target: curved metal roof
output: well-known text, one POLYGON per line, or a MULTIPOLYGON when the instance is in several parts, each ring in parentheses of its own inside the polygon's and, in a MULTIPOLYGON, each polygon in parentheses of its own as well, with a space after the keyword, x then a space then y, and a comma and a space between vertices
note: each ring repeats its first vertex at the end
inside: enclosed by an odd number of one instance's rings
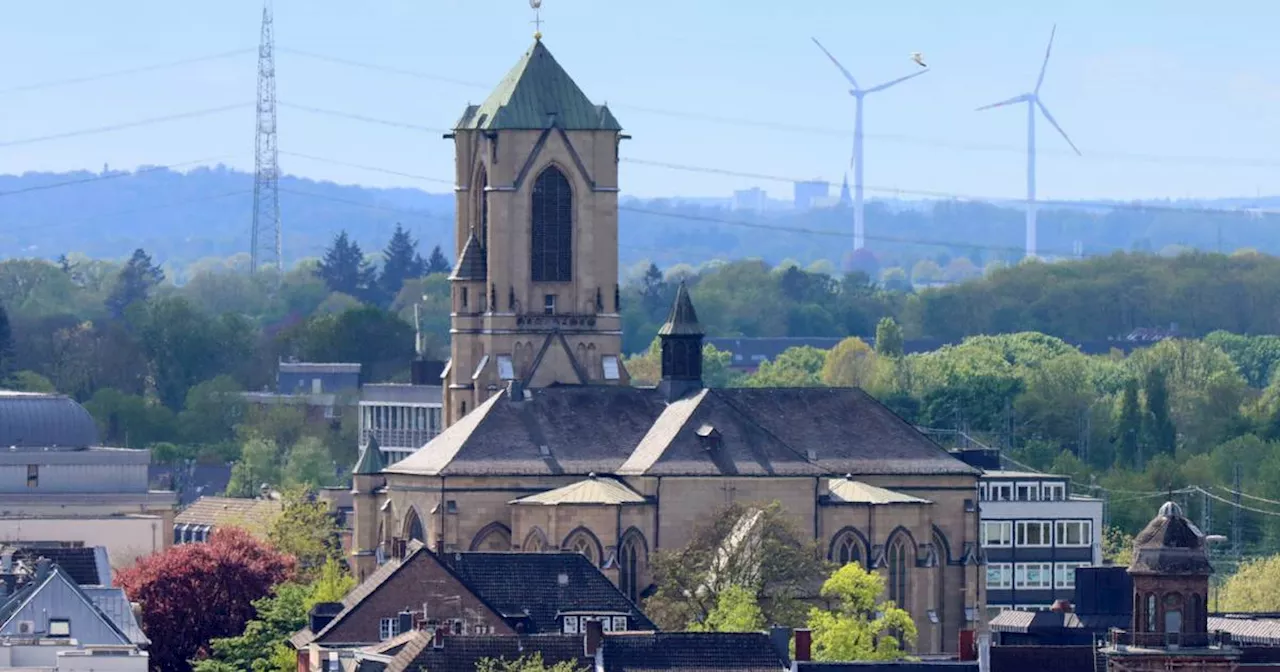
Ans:
POLYGON ((71 398, 61 395, 0 391, 0 447, 77 449, 98 445, 98 431, 94 420, 85 408, 71 398))

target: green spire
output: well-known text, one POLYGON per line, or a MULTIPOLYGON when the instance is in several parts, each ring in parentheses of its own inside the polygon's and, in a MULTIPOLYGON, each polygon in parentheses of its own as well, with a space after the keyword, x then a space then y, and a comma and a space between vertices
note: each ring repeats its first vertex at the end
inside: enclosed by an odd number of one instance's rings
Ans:
POLYGON ((678 288, 676 296, 666 321, 657 333, 662 336, 700 336, 704 334, 699 322, 684 281, 682 281, 678 288))
POLYGON ((353 470, 353 475, 376 475, 381 473, 385 465, 378 442, 375 437, 370 437, 367 445, 361 452, 358 460, 353 470))

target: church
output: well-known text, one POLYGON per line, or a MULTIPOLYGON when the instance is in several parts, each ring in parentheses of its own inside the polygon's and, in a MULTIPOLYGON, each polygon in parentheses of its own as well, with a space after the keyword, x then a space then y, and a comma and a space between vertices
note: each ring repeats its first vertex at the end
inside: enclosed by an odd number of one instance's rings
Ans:
POLYGON ((364 450, 354 471, 353 567, 363 579, 400 543, 417 539, 436 551, 577 551, 593 561, 633 600, 639 601, 653 585, 649 559, 657 550, 682 547, 708 516, 725 505, 779 502, 835 563, 857 562, 884 575, 887 596, 911 612, 919 630, 917 653, 956 651, 961 630, 976 628, 984 610, 984 577, 979 542, 977 470, 958 460, 860 389, 708 389, 701 380, 703 331, 688 292, 682 286, 660 332, 662 380, 655 388, 632 387, 622 361, 618 277, 618 158, 623 128, 607 106, 592 103, 538 38, 482 105, 468 106, 449 135, 456 152, 457 262, 452 275, 451 358, 442 375, 445 430, 410 456, 388 467, 374 443, 364 450))

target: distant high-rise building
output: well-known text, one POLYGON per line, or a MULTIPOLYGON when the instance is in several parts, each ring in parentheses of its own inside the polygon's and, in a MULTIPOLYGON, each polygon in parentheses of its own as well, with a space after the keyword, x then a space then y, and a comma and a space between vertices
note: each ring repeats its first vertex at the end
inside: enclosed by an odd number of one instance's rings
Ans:
POLYGON ((794 207, 799 210, 805 210, 828 203, 830 189, 830 183, 822 180, 811 180, 794 183, 794 207))
POLYGON ((767 193, 762 189, 755 187, 747 189, 734 191, 732 205, 732 210, 762 212, 765 208, 767 200, 767 193))

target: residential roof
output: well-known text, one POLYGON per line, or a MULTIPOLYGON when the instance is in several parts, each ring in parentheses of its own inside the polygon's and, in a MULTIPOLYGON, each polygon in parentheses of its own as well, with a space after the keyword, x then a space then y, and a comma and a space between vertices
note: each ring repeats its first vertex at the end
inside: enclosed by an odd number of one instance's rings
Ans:
POLYGON ((1130 574, 1182 575, 1210 575, 1214 570, 1208 559, 1205 547, 1205 535, 1184 515, 1180 505, 1170 501, 1161 506, 1158 513, 1134 539, 1133 559, 1128 570, 1130 574))
POLYGON ((858 481, 853 480, 849 475, 844 478, 829 480, 829 489, 834 500, 842 502, 877 505, 898 504, 932 504, 929 500, 904 494, 858 481))
POLYGON ((655 672, 659 671, 738 672, 778 672, 787 668, 767 635, 763 633, 674 632, 670 633, 605 633, 602 654, 604 672, 655 672))
POLYGON ((1021 633, 1048 632, 1064 629, 1079 629, 1097 632, 1105 632, 1112 628, 1127 628, 1130 624, 1131 616, 1127 614, 1083 614, 1046 611, 1029 611, 1007 610, 999 614, 988 622, 992 631, 999 632, 1021 633))
POLYGON ((54 563, 74 581, 80 586, 92 586, 111 585, 111 571, 104 547, 78 547, 46 545, 34 546, 15 545, 4 548, 4 553, 12 552, 12 560, 28 562, 32 567, 42 557, 54 563))
POLYGON ((102 586, 81 586, 81 589, 104 614, 136 645, 145 647, 150 644, 137 619, 130 601, 122 588, 102 586))
POLYGON ((300 649, 338 626, 361 602, 383 586, 396 572, 419 553, 425 551, 425 547, 417 540, 410 542, 404 558, 390 558, 344 596, 341 602, 343 609, 319 632, 312 632, 309 627, 305 627, 290 637, 289 642, 295 649, 300 649))
MULTIPOLYGON (((39 594, 44 593, 48 595, 46 599, 73 619, 73 634, 81 644, 106 644, 147 643, 146 638, 140 631, 130 609, 129 620, 118 622, 65 572, 53 563, 44 577, 35 576, 20 588, 7 596, 0 605, 0 631, 10 630, 10 625, 39 594), (90 633, 89 623, 78 623, 72 610, 79 605, 98 618, 103 629, 97 631, 98 636, 111 638, 100 641, 92 641, 98 637, 76 633, 90 633), (133 633, 127 632, 126 628, 133 629, 133 633)), ((124 597, 122 591, 116 598, 104 599, 109 609, 114 609, 110 601, 124 597)))
POLYGON ((941 669, 950 672, 976 672, 980 669, 977 661, 957 661, 921 660, 919 661, 866 661, 844 662, 821 662, 813 661, 796 663, 796 669, 808 672, 930 672, 941 669))
POLYGON ((704 332, 700 325, 689 295, 685 282, 681 281, 674 301, 665 322, 658 331, 658 335, 675 336, 702 336, 704 332))
POLYGON ((645 498, 615 479, 606 477, 593 477, 563 487, 514 500, 510 504, 529 505, 556 505, 593 504, 616 505, 632 503, 645 503, 645 498))
POLYGON ((1037 672, 1077 672, 1097 669, 1098 651, 1091 645, 1046 646, 1030 645, 1028 646, 994 646, 990 648, 990 669, 994 672, 1023 672, 1031 669, 1037 672))
POLYGON ((532 45, 481 105, 468 107, 456 125, 459 130, 540 130, 553 125, 565 130, 596 130, 619 131, 622 127, 606 106, 593 104, 557 62, 540 39, 532 45))
POLYGON ((655 626, 590 560, 580 554, 571 552, 545 553, 506 553, 468 552, 441 555, 440 559, 477 597, 507 617, 519 614, 526 614, 531 626, 530 632, 559 632, 558 614, 568 612, 582 612, 627 614, 640 630, 655 630, 655 626))
POLYGON ((151 483, 161 489, 173 490, 177 493, 179 506, 187 506, 203 495, 217 495, 225 492, 230 480, 232 466, 228 464, 196 464, 189 467, 177 467, 165 464, 151 464, 148 468, 148 478, 151 483))
POLYGON ((1280 647, 1280 618, 1261 618, 1245 614, 1231 614, 1225 615, 1208 617, 1208 631, 1215 632, 1219 631, 1229 633, 1233 641, 1256 646, 1280 647))
POLYGON ((198 499, 177 515, 174 521, 175 525, 186 524, 214 526, 244 526, 255 532, 265 530, 282 510, 282 503, 276 499, 216 497, 206 496, 198 499))
POLYGON ((704 389, 669 405, 657 389, 620 386, 557 386, 528 390, 521 400, 512 401, 505 390, 491 397, 412 455, 386 468, 383 473, 427 475, 574 475, 601 474, 674 476, 747 475, 811 476, 827 474, 975 474, 980 472, 957 459, 863 391, 855 388, 750 388, 704 389), (698 432, 709 424, 720 436, 713 444, 698 432))
MULTIPOLYGON (((469 233, 462 250, 458 257, 455 267, 449 278, 450 280, 465 281, 484 281, 487 277, 487 259, 481 242, 477 238, 473 227, 469 233)), ((480 301, 480 297, 475 297, 476 301, 480 301)))
POLYGON ((73 450, 86 448, 98 444, 99 437, 96 423, 86 409, 74 400, 64 395, 30 393, 0 390, 0 447, 21 449, 28 448, 73 450))
POLYGON ((359 457, 357 462, 353 469, 353 475, 372 475, 379 474, 385 466, 385 464, 379 444, 376 438, 371 435, 366 446, 360 450, 359 457))
POLYGON ((442 648, 437 649, 432 647, 433 635, 426 631, 416 633, 414 638, 406 644, 385 668, 386 672, 418 672, 422 670, 475 670, 482 659, 514 661, 522 657, 539 654, 547 668, 566 661, 583 663, 582 667, 589 665, 584 654, 583 636, 556 634, 509 636, 494 635, 446 636, 442 648))

